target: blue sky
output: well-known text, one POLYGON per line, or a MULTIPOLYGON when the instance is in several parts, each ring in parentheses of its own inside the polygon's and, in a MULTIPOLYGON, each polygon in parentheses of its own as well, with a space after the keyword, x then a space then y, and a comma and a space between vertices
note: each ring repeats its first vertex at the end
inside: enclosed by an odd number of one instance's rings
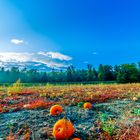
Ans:
POLYGON ((140 61, 140 1, 138 0, 91 0, 22 0, 0 0, 0 61, 8 62, 12 61, 16 62, 17 61, 24 62, 26 56, 26 61, 32 60, 39 63, 48 64, 49 67, 52 63, 58 66, 72 64, 77 68, 81 68, 86 67, 87 63, 93 64, 93 66, 97 67, 100 63, 113 65, 118 64, 136 62, 140 61), (13 54, 17 57, 11 58, 13 54))

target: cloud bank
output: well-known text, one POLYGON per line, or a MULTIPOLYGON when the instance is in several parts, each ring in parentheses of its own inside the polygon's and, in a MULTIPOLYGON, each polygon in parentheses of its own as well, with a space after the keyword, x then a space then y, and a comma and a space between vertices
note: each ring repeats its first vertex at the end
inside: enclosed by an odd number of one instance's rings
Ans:
POLYGON ((51 68, 57 68, 55 69, 65 68, 69 66, 70 64, 70 62, 69 62, 72 58, 72 57, 62 54, 58 52, 42 52, 32 53, 24 52, 20 53, 14 52, 4 52, 0 53, 0 66, 8 66, 9 64, 9 68, 12 64, 21 67, 19 66, 24 65, 26 67, 27 64, 31 66, 32 68, 33 66, 37 68, 37 67, 42 66, 48 68, 46 67, 51 68))

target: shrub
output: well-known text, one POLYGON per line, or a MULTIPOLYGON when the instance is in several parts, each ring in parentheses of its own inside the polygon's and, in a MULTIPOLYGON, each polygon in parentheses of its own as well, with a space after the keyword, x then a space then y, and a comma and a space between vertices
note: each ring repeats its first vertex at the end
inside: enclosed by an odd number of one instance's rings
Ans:
POLYGON ((13 85, 8 87, 7 90, 8 95, 14 94, 15 93, 16 94, 22 92, 23 88, 22 84, 21 83, 20 79, 16 81, 13 85))

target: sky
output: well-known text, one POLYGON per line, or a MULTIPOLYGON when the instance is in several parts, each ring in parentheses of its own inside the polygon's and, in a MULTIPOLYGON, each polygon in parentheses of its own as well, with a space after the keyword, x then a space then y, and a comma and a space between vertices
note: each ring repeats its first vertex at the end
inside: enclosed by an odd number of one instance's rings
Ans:
POLYGON ((100 64, 108 64, 112 65, 125 63, 140 62, 140 0, 68 0, 0 0, 0 66, 10 65, 11 63, 26 66, 27 62, 32 62, 31 65, 54 68, 65 68, 70 65, 73 65, 77 68, 85 68, 87 64, 92 64, 95 68, 100 64))

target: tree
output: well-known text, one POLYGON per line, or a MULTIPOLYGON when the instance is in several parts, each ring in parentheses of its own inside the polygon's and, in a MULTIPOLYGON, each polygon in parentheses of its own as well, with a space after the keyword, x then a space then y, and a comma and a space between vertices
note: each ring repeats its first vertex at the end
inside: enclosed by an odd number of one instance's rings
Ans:
POLYGON ((104 70, 103 73, 104 74, 103 77, 104 81, 112 81, 113 79, 113 71, 112 66, 108 65, 104 65, 103 70, 104 70))
POLYGON ((73 81, 72 70, 70 65, 67 69, 67 82, 72 82, 73 81))
POLYGON ((98 77, 99 81, 104 81, 104 69, 102 64, 100 64, 98 68, 98 77))
POLYGON ((94 67, 93 69, 93 79, 94 81, 98 81, 98 73, 94 67))
POLYGON ((117 75, 117 82, 122 83, 124 83, 131 82, 129 83, 134 82, 138 82, 139 78, 138 80, 139 72, 135 64, 133 63, 131 64, 125 64, 121 65, 119 71, 117 75))
POLYGON ((117 83, 140 82, 140 63, 137 64, 137 65, 134 63, 131 64, 129 64, 115 65, 114 68, 110 65, 104 65, 100 64, 97 71, 91 64, 87 65, 87 69, 76 69, 72 66, 70 66, 65 70, 61 71, 63 70, 52 69, 52 71, 44 72, 38 71, 35 69, 25 69, 27 68, 20 69, 17 67, 12 67, 11 69, 7 69, 3 67, 0 68, 0 82, 3 83, 12 83, 18 80, 19 79, 21 79, 22 82, 30 82, 28 83, 37 82, 43 83, 46 82, 77 82, 96 81, 111 81, 113 80, 119 82, 117 83))
POLYGON ((93 74, 92 65, 88 64, 87 67, 88 68, 87 73, 87 81, 93 81, 93 74))

